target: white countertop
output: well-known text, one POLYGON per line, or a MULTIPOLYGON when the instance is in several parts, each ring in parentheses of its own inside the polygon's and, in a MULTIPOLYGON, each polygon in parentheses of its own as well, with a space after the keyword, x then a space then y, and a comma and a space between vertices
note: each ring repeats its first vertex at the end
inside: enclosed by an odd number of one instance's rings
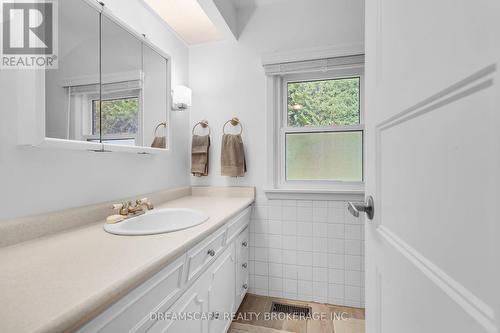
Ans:
POLYGON ((190 208, 202 210, 210 216, 209 221, 190 229, 164 234, 148 236, 117 236, 106 233, 103 229, 103 222, 90 224, 79 228, 6 247, 0 249, 0 332, 60 332, 73 331, 100 313, 113 303, 150 277, 202 239, 214 231, 254 201, 253 189, 244 195, 239 191, 238 196, 231 196, 230 190, 225 193, 205 191, 204 195, 192 195, 164 203, 156 208, 190 208))

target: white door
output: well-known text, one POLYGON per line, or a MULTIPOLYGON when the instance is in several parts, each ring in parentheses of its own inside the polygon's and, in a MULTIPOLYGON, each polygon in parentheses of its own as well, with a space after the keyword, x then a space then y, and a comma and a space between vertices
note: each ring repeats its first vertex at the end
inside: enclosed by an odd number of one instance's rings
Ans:
POLYGON ((375 219, 366 223, 366 300, 368 333, 419 333, 426 332, 455 333, 498 332, 500 311, 500 207, 500 2, 496 0, 463 1, 459 0, 368 0, 366 4, 366 190, 375 200, 375 219))

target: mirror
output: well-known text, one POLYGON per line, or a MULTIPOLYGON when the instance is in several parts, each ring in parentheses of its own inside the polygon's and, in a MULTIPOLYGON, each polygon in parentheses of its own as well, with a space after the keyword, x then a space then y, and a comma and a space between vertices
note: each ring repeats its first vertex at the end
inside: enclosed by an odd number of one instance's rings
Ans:
POLYGON ((83 0, 65 0, 59 6, 60 36, 60 48, 59 69, 46 71, 45 77, 46 89, 46 137, 59 139, 98 143, 109 145, 167 148, 168 143, 168 131, 167 122, 169 102, 169 59, 158 51, 148 42, 105 11, 101 13, 97 8, 83 0))
POLYGON ((102 63, 101 108, 99 108, 99 101, 94 101, 93 110, 93 117, 98 120, 95 123, 95 133, 99 133, 103 143, 108 143, 143 146, 142 133, 142 115, 143 111, 142 104, 142 42, 109 18, 102 16, 102 50, 101 59, 102 63))
POLYGON ((99 27, 100 15, 97 10, 81 0, 66 0, 59 3, 59 68, 45 71, 45 107, 46 137, 70 140, 85 141, 93 137, 99 139, 92 134, 90 124, 86 121, 89 114, 85 102, 92 99, 99 99, 99 66, 100 56, 99 27))
POLYGON ((144 107, 147 111, 144 115, 143 119, 144 139, 145 143, 150 145, 155 141, 160 144, 154 146, 158 148, 168 148, 168 126, 160 125, 166 121, 165 112, 168 109, 169 95, 164 93, 169 91, 168 60, 163 57, 149 46, 144 45, 143 53, 144 57, 144 66, 143 71, 144 79, 143 83, 144 101, 144 107), (165 137, 165 143, 158 142, 158 138, 165 137))

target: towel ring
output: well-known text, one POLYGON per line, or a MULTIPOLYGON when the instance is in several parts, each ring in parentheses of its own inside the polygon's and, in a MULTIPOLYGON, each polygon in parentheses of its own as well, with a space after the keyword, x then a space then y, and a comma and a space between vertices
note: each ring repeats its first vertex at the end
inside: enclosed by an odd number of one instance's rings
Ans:
POLYGON ((157 136, 157 132, 160 127, 163 126, 166 128, 167 127, 167 123, 166 122, 163 122, 159 123, 156 127, 154 131, 154 137, 156 137, 157 136))
POLYGON ((211 130, 210 128, 207 120, 203 120, 195 124, 192 130, 192 134, 195 135, 195 128, 196 130, 197 126, 201 126, 203 128, 208 128, 209 133, 207 134, 209 135, 211 134, 211 130))
POLYGON ((235 117, 230 120, 229 120, 224 124, 223 129, 223 134, 226 134, 225 130, 226 126, 230 123, 233 126, 240 126, 240 131, 239 135, 241 135, 243 132, 243 126, 240 121, 237 117, 235 117))

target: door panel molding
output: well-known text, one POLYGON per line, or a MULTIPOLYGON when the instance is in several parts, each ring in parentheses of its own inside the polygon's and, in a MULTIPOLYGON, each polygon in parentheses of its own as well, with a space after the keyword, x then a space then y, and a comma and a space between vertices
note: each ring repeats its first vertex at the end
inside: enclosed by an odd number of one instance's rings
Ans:
POLYGON ((379 226, 377 230, 379 234, 403 256, 429 279, 441 290, 445 293, 456 303, 470 316, 476 320, 480 325, 484 327, 487 332, 494 333, 498 332, 495 322, 495 314, 493 308, 491 307, 457 281, 443 271, 435 264, 397 236, 384 226, 379 226))
MULTIPOLYGON (((441 269, 434 263, 399 237, 386 226, 382 225, 383 217, 383 212, 381 208, 383 200, 382 193, 382 152, 383 134, 389 130, 422 116, 492 87, 494 83, 494 75, 497 70, 497 63, 489 65, 429 97, 422 100, 410 107, 382 121, 375 126, 375 163, 376 185, 376 215, 375 224, 377 233, 381 235, 385 241, 404 257, 453 301, 462 308, 465 313, 471 317, 489 333, 498 333, 499 329, 495 322, 495 312, 493 308, 441 269)), ((377 290, 377 297, 381 297, 381 290, 377 290)), ((376 288, 381 288, 378 281, 376 288)), ((378 271, 376 277, 381 278, 378 271)), ((382 300, 378 299, 379 306, 382 300)), ((381 316, 377 312, 377 317, 381 316)))
POLYGON ((377 132, 383 131, 424 114, 438 109, 446 105, 473 94, 477 92, 492 86, 494 80, 491 76, 496 72, 496 63, 493 63, 458 82, 421 101, 401 112, 394 115, 383 121, 376 126, 377 132), (472 84, 487 78, 489 79, 475 85, 472 84))
POLYGON ((435 111, 447 105, 494 86, 494 75, 497 69, 497 64, 493 63, 458 82, 455 83, 431 96, 396 114, 377 124, 375 128, 375 164, 376 186, 376 196, 375 209, 377 216, 374 224, 378 227, 382 225, 382 211, 381 207, 382 197, 382 181, 381 166, 382 136, 383 132, 433 111, 435 111))

